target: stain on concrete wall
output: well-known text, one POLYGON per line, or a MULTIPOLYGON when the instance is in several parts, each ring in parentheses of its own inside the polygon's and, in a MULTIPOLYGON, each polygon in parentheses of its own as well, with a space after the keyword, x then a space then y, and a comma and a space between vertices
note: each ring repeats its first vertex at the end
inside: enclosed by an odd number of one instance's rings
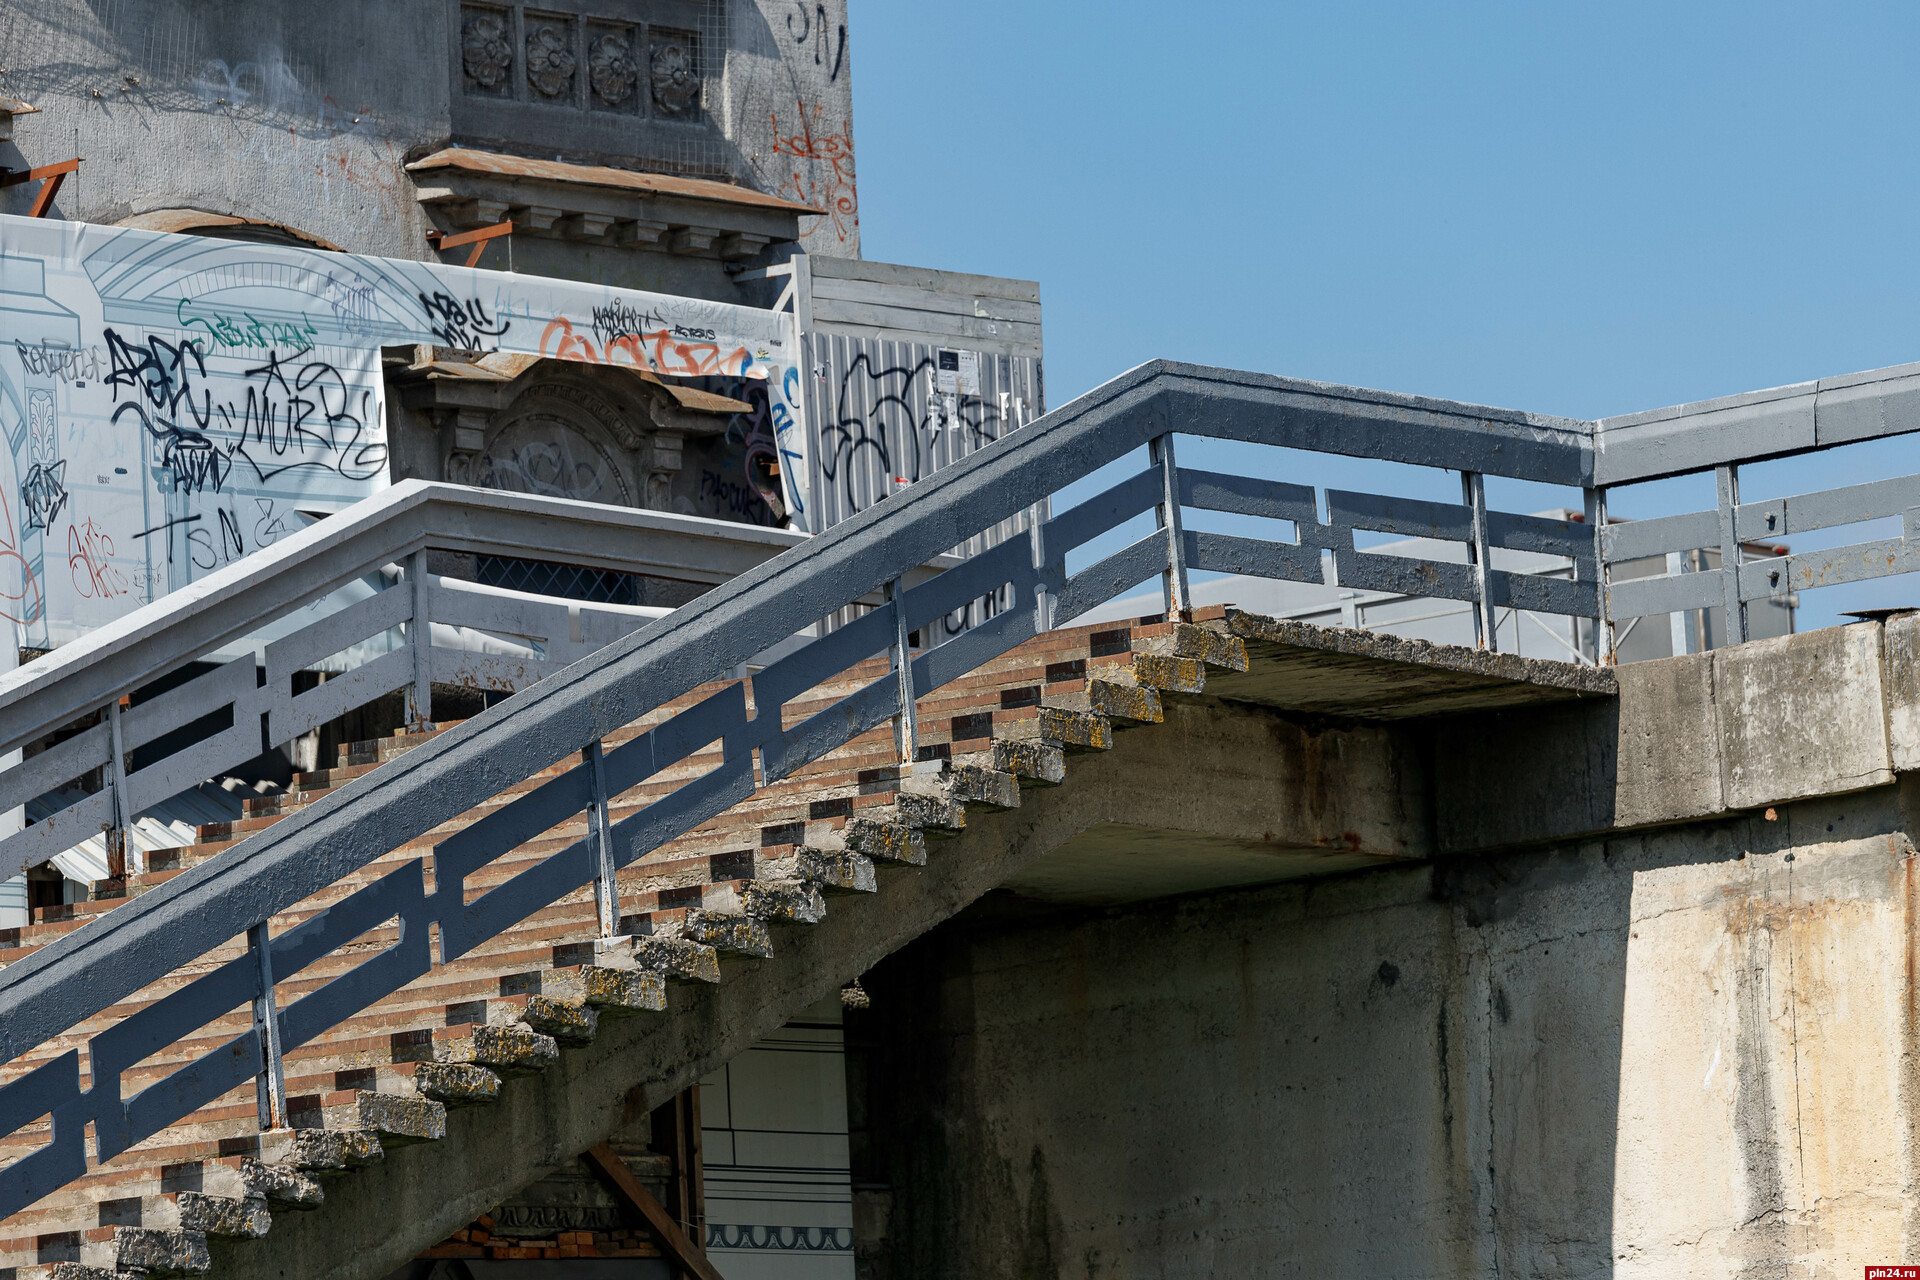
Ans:
POLYGON ((1743 818, 1531 852, 1105 910, 1045 908, 1000 894, 888 960, 865 980, 874 1005, 851 1032, 869 1045, 870 1154, 854 1176, 888 1198, 884 1235, 862 1240, 864 1276, 1622 1276, 1839 1275, 1912 1256, 1917 1197, 1912 1138, 1913 856, 1897 787, 1743 818))

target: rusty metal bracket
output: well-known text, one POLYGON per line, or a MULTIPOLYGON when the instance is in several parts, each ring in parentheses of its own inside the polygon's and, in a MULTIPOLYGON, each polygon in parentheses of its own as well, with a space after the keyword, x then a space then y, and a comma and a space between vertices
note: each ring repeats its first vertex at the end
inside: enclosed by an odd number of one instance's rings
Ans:
POLYGON ((427 241, 437 251, 442 251, 470 244, 474 247, 463 265, 467 267, 476 266, 487 242, 499 237, 511 234, 514 224, 509 220, 495 225, 467 232, 449 235, 437 230, 429 230, 426 234, 427 241))
POLYGON ((74 158, 54 164, 23 170, 0 169, 0 189, 40 179, 43 183, 27 216, 35 218, 46 217, 57 194, 67 175, 76 172, 83 158, 74 158))

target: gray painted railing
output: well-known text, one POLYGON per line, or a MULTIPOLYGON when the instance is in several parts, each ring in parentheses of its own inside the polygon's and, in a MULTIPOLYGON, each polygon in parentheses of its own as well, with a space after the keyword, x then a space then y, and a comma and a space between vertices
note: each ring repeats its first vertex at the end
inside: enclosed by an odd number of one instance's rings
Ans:
MULTIPOLYGON (((616 871, 860 734, 893 721, 903 761, 916 758, 913 701, 1020 643, 1158 576, 1169 611, 1187 600, 1186 574, 1203 569, 1321 583, 1328 558, 1341 584, 1471 601, 1485 623, 1495 606, 1600 618, 1606 562, 1648 554, 1641 542, 1712 536, 1717 547, 1772 508, 1743 509, 1728 485, 1715 518, 1644 535, 1612 528, 1597 547, 1607 485, 1735 462, 1721 445, 1697 449, 1684 422, 1721 408, 1669 411, 1650 432, 1638 421, 1596 424, 1193 366, 1155 363, 1137 369, 948 466, 896 498, 739 572, 691 605, 626 636, 0 972, 0 1062, 12 1063, 183 966, 250 941, 250 947, 115 1024, 90 1032, 86 1089, 77 1048, 19 1067, 0 1093, 0 1135, 53 1118, 49 1143, 0 1171, 0 1218, 83 1173, 88 1123, 102 1161, 253 1078, 260 1083, 262 1123, 278 1122, 279 1057, 428 971, 435 925, 440 963, 463 955, 548 904, 591 885, 600 897, 602 933, 618 929, 616 871), (1449 505, 1184 469, 1175 460, 1176 433, 1460 470, 1464 502, 1449 505), (440 841, 427 858, 412 858, 277 936, 266 922, 436 827, 570 757, 579 763, 440 841), (923 565, 1146 445, 1148 467, 1001 544, 921 581, 923 565), (740 681, 609 749, 607 736, 862 601, 871 611, 771 662, 751 677, 753 714, 740 681), (252 1002, 255 1027, 125 1099, 119 1077, 135 1062, 252 1002), (1488 510, 1485 475, 1577 486, 1588 494, 1585 524, 1488 510), (585 813, 588 835, 468 902, 466 878, 543 832, 585 813), (273 988, 373 927, 398 918, 395 942, 282 1008, 273 988), (809 690, 884 651, 894 670, 790 728, 783 709, 809 690), (719 764, 616 822, 611 800, 719 742, 719 764), (989 594, 1015 605, 940 646, 913 653, 908 634, 989 594), (1466 564, 1372 553, 1355 546, 1356 532, 1414 535, 1463 543, 1466 564), (1291 521, 1291 542, 1188 529, 1182 507, 1291 521), (1155 530, 1070 575, 1066 555, 1149 511, 1155 530), (1533 576, 1496 567, 1498 547, 1564 556, 1573 576, 1533 576)), ((296 608, 371 564, 404 561, 447 532, 398 532, 358 516, 314 527, 288 555, 311 557, 312 582, 280 581, 252 596, 256 560, 196 587, 203 595, 91 637, 42 671, 0 685, 9 741, 18 741, 141 685, 157 673, 141 646, 156 628, 191 635, 176 651, 197 654, 247 634, 267 612, 296 608)), ((1848 413, 1877 413, 1885 435, 1920 425, 1909 377, 1850 382, 1848 413)), ((463 545, 532 556, 528 531, 498 527, 494 496, 445 500, 473 508, 457 531, 463 545)), ((585 562, 631 564, 565 519, 539 545, 600 546, 585 562)), ((416 604, 366 601, 350 632, 395 625, 416 604)), ((1773 453, 1821 447, 1816 387, 1809 436, 1752 436, 1773 453)), ((265 659, 277 681, 346 632, 265 659)), ((400 652, 374 683, 416 680, 418 652, 400 652)), ((249 692, 223 668, 237 715, 249 692)), ((429 502, 419 487, 378 502, 429 502)), ((264 707, 269 718, 289 705, 277 689, 264 707)))

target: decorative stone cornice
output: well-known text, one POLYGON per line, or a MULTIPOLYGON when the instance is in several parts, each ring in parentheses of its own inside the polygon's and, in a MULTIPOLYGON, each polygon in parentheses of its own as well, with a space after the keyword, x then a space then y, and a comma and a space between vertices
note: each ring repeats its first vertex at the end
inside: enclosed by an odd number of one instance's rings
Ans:
POLYGON ((406 166, 416 185, 416 198, 453 229, 491 225, 511 217, 517 233, 731 260, 751 257, 772 243, 798 240, 801 217, 819 215, 819 210, 728 183, 512 156, 465 148, 449 148, 406 166))

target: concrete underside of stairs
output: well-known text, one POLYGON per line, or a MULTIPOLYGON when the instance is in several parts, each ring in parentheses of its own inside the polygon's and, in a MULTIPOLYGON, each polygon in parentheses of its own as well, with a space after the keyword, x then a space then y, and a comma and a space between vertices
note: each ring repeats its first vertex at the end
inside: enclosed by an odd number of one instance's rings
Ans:
MULTIPOLYGON (((1120 733, 1112 750, 1073 757, 1066 786, 1027 790, 1017 810, 969 813, 964 835, 930 843, 927 868, 885 873, 880 894, 833 898, 821 924, 776 927, 773 961, 733 960, 722 984, 674 987, 667 1014, 603 1021, 598 1037, 538 1076, 508 1080, 497 1105, 451 1112, 445 1140, 392 1150, 383 1162, 330 1182, 323 1211, 276 1214, 273 1231, 261 1240, 214 1246, 215 1274, 326 1280, 381 1276, 714 1069, 809 1005, 986 894, 1099 828, 1151 833, 1164 842, 1157 856, 1130 849, 1118 855, 1129 863, 1177 861, 1183 848, 1213 847, 1270 863, 1267 879, 1426 856, 1429 805, 1412 739, 1377 727, 1304 727, 1265 709, 1175 697, 1161 725, 1120 733)), ((1081 873, 1099 878, 1080 851, 1081 873)), ((1166 883, 1166 867, 1148 873, 1166 883)))
POLYGON ((1913 617, 1621 669, 1619 700, 1431 723, 1437 855, 1431 862, 1121 906, 994 894, 881 964, 864 980, 873 1008, 848 1018, 849 1043, 863 1046, 871 1161, 862 1169, 863 1264, 872 1280, 974 1276, 1839 1276, 1920 1257, 1919 883, 1913 834, 1920 815, 1913 617))

